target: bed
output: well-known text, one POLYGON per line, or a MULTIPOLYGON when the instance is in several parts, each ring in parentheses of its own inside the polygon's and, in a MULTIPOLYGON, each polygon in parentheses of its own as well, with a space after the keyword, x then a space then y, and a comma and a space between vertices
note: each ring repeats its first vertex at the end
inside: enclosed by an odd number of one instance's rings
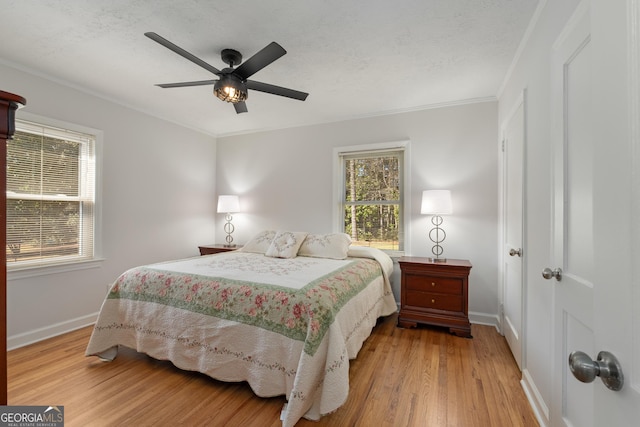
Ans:
POLYGON ((116 358, 118 346, 131 348, 157 359, 170 361, 178 368, 200 372, 218 380, 232 382, 246 381, 256 395, 264 397, 284 395, 286 400, 281 416, 283 427, 293 427, 301 417, 314 420, 339 408, 346 400, 349 390, 349 360, 355 357, 379 318, 397 311, 389 280, 394 265, 387 255, 376 249, 349 246, 348 236, 340 233, 317 235, 274 231, 268 230, 259 234, 240 250, 137 267, 124 272, 112 286, 102 306, 86 351, 86 356, 97 356, 106 361, 116 358))

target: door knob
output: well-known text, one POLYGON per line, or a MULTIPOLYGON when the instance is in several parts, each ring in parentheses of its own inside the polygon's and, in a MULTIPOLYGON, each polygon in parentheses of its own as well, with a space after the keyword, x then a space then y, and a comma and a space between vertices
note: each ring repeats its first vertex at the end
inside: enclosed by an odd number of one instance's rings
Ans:
POLYGON ((547 267, 542 271, 542 275, 545 279, 550 280, 548 279, 555 278, 557 281, 561 281, 562 277, 562 272, 561 268, 557 268, 553 270, 547 267))
POLYGON ((614 355, 606 351, 602 351, 598 353, 597 360, 593 361, 586 353, 579 351, 574 351, 569 356, 569 367, 575 378, 582 382, 587 383, 594 381, 595 377, 599 376, 607 388, 616 391, 621 390, 624 382, 621 364, 614 355))
POLYGON ((512 256, 516 256, 521 257, 522 255, 522 250, 523 249, 519 248, 517 250, 512 248, 511 250, 510 248, 509 255, 512 256))

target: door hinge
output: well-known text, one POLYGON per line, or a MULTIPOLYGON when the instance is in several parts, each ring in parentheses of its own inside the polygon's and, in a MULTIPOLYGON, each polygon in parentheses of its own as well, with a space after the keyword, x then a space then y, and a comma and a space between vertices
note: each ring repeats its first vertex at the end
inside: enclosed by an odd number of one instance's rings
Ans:
POLYGON ((504 152, 505 150, 505 139, 503 139, 501 143, 501 151, 504 152))

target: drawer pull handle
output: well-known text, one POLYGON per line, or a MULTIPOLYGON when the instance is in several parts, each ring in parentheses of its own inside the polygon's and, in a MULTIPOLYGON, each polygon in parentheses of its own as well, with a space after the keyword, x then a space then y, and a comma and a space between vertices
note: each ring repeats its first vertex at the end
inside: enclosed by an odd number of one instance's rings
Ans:
POLYGON ((433 299, 431 300, 432 304, 435 304, 435 299, 433 299))
POLYGON ((433 282, 431 283, 432 287, 435 287, 436 283, 435 285, 435 282, 433 282))

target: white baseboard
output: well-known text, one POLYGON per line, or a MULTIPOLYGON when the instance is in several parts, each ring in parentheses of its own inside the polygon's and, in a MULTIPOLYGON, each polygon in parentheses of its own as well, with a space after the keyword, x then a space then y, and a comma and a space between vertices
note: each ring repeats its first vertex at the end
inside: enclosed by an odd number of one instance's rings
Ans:
POLYGON ((97 318, 98 312, 92 314, 52 325, 42 328, 7 337, 7 349, 12 350, 18 348, 40 341, 60 335, 95 323, 97 318))
POLYGON ((500 332, 499 327, 499 320, 497 314, 491 314, 475 312, 469 312, 469 321, 474 324, 478 324, 490 326, 494 326, 498 332, 500 332))
POLYGON ((541 396, 527 369, 522 372, 522 378, 520 382, 522 387, 536 417, 540 427, 546 427, 550 425, 549 414, 549 410, 541 396))

